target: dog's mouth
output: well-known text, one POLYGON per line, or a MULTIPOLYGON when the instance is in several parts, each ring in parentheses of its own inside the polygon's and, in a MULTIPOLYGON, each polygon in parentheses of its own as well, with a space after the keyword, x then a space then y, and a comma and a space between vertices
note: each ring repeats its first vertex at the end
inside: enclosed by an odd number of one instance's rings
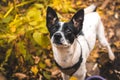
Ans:
POLYGON ((59 47, 69 47, 71 45, 69 43, 65 43, 57 42, 58 43, 54 42, 53 41, 54 46, 59 47))
POLYGON ((63 45, 53 44, 57 47, 62 47, 63 48, 70 47, 70 45, 63 45))

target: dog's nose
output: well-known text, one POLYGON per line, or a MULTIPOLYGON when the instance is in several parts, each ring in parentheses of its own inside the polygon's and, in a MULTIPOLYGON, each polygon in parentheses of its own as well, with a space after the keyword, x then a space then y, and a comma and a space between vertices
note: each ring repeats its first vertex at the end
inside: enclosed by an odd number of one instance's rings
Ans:
POLYGON ((58 44, 62 44, 61 39, 62 41, 62 35, 60 33, 56 33, 54 36, 54 41, 53 39, 54 43, 58 44))
POLYGON ((62 37, 60 33, 57 33, 54 35, 55 39, 60 39, 62 37))

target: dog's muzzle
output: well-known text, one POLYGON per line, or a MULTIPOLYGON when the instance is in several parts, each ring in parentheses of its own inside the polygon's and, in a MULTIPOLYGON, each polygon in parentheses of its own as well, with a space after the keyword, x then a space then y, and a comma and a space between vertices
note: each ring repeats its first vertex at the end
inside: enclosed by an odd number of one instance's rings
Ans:
POLYGON ((62 35, 60 33, 56 33, 55 35, 54 33, 53 43, 55 43, 57 45, 62 45, 62 40, 63 42, 62 35))
POLYGON ((58 32, 54 34, 52 40, 53 44, 57 47, 69 47, 71 44, 67 41, 62 33, 58 32))

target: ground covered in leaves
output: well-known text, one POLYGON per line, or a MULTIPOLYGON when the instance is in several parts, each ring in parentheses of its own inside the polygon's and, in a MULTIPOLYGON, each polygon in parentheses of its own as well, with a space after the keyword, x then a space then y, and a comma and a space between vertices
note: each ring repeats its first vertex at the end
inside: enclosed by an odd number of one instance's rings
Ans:
MULTIPOLYGON (((102 76, 108 80, 120 80, 120 27, 120 1, 118 0, 1 0, 0 3, 0 80, 60 80, 61 78, 61 73, 57 67, 55 65, 53 57, 49 38, 49 34, 46 28, 46 10, 47 6, 50 6, 54 8, 58 13, 59 18, 63 21, 68 21, 74 13, 78 11, 79 9, 84 8, 96 2, 98 6, 97 11, 100 15, 105 27, 105 34, 111 46, 114 53, 115 53, 116 57, 115 61, 110 61, 107 54, 107 50, 100 45, 98 41, 97 40, 96 45, 89 58, 87 62, 88 71, 87 76, 97 75, 101 75, 102 76)), ((74 76, 73 78, 72 76, 71 80, 75 80, 74 76)))

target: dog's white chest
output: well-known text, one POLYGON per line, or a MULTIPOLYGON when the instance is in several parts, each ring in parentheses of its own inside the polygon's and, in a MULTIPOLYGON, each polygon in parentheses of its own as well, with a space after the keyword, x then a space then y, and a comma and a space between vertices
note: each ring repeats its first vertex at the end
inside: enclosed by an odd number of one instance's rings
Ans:
POLYGON ((70 67, 68 66, 73 66, 79 59, 79 57, 81 53, 80 50, 81 52, 80 46, 78 43, 76 46, 72 46, 68 49, 69 48, 61 48, 57 49, 57 48, 53 46, 54 57, 57 62, 60 66, 63 66, 63 68, 70 67))

